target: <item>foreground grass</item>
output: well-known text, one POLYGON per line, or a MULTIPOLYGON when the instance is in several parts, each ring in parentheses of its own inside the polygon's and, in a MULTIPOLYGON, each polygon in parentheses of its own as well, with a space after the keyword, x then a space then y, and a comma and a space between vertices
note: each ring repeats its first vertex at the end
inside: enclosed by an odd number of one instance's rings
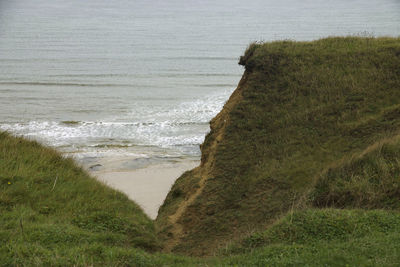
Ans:
POLYGON ((232 245, 226 250, 224 254, 240 254, 224 259, 223 263, 228 265, 265 266, 395 266, 400 265, 400 213, 391 211, 384 211, 378 210, 368 211, 360 210, 310 209, 305 211, 295 212, 284 217, 266 231, 254 234, 247 238, 238 244, 232 245))
POLYGON ((71 160, 63 158, 60 154, 37 143, 13 137, 6 133, 0 133, 0 265, 5 266, 48 266, 53 265, 64 266, 79 265, 83 266, 92 265, 147 265, 155 260, 146 252, 154 252, 160 248, 155 235, 153 223, 136 204, 131 201, 123 194, 107 187, 90 177, 71 160))

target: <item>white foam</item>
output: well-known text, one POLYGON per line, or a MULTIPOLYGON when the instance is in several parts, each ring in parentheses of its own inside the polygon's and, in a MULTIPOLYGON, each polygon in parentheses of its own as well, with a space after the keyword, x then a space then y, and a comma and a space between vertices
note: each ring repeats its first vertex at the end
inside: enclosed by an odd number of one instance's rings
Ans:
POLYGON ((24 123, 8 123, 0 124, 0 129, 35 139, 51 146, 60 148, 64 151, 81 153, 81 156, 89 156, 89 152, 100 156, 106 153, 128 153, 126 149, 111 149, 101 150, 101 146, 119 146, 123 147, 140 146, 153 146, 161 148, 190 147, 194 149, 190 154, 199 153, 197 146, 204 141, 204 136, 209 130, 208 122, 219 112, 231 91, 225 91, 199 99, 180 103, 176 105, 165 104, 150 106, 135 103, 135 107, 129 113, 113 118, 108 118, 98 121, 91 121, 68 123, 53 121, 31 121, 24 123))
POLYGON ((164 106, 157 106, 150 108, 141 109, 141 107, 133 109, 129 116, 132 118, 137 118, 139 122, 163 122, 169 124, 177 123, 178 124, 201 123, 207 123, 221 110, 223 105, 233 90, 225 90, 199 99, 183 102, 175 106, 166 105, 164 106))

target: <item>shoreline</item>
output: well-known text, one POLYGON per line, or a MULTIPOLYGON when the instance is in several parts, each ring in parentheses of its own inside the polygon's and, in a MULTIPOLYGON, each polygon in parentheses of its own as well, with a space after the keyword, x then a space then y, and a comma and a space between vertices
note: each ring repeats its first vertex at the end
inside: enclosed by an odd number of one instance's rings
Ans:
POLYGON ((153 221, 157 216, 159 207, 163 204, 164 200, 175 181, 183 173, 196 167, 200 164, 200 160, 188 159, 174 162, 167 162, 149 165, 142 168, 119 170, 112 169, 98 170, 89 170, 89 173, 98 180, 112 188, 122 192, 128 196, 128 198, 136 202, 153 221))

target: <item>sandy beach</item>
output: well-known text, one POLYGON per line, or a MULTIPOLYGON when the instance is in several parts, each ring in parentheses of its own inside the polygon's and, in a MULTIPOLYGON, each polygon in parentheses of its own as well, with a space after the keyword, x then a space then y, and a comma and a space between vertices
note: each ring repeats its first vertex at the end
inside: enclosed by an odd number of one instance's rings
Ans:
POLYGON ((124 193, 131 199, 141 206, 144 211, 151 219, 155 219, 157 216, 158 210, 176 179, 183 173, 199 165, 199 161, 189 160, 184 161, 171 162, 152 165, 137 169, 115 170, 108 168, 106 170, 92 171, 92 175, 107 185, 124 193))

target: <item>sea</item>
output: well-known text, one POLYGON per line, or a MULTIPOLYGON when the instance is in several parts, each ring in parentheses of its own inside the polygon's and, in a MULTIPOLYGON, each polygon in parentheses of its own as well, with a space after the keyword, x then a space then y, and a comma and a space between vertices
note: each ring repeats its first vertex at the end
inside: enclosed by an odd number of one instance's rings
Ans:
POLYGON ((131 163, 120 168, 137 168, 162 162, 173 162, 185 159, 197 160, 201 157, 199 147, 209 129, 209 122, 221 109, 237 85, 244 70, 237 61, 251 42, 282 40, 313 40, 330 36, 400 36, 400 1, 396 0, 250 0, 83 0, 0 0, 0 130, 40 142, 58 150, 88 167, 101 167, 100 161, 109 158, 129 158, 131 163))

